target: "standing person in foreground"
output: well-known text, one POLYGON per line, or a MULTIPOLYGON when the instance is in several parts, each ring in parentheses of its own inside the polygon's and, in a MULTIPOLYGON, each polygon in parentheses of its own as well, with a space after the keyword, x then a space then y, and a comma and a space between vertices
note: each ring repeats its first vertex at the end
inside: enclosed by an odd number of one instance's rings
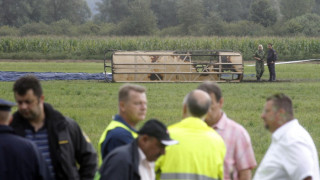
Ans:
POLYGON ((267 63, 269 71, 269 81, 275 81, 276 79, 275 67, 275 63, 277 59, 277 54, 275 50, 274 50, 272 46, 274 46, 270 43, 268 43, 268 48, 267 63))
POLYGON ((251 171, 257 164, 255 158, 252 146, 250 137, 248 133, 243 126, 228 118, 222 109, 224 101, 221 90, 217 83, 207 81, 202 83, 198 88, 206 92, 210 95, 212 101, 210 109, 207 116, 205 120, 207 124, 218 132, 222 137, 226 145, 227 152, 224 161, 224 180, 251 180, 252 176, 251 171))
POLYGON ((168 127, 171 138, 172 138, 180 142, 176 145, 166 147, 166 154, 160 157, 156 163, 156 167, 157 179, 175 179, 173 180, 186 179, 198 180, 207 179, 223 179, 223 162, 226 150, 223 140, 220 135, 205 123, 204 120, 211 104, 210 96, 205 92, 201 90, 194 90, 187 95, 184 99, 183 106, 183 120, 168 127))
POLYGON ((261 81, 260 80, 264 72, 264 55, 263 46, 261 44, 258 46, 258 50, 255 52, 254 59, 256 59, 256 63, 255 67, 256 69, 256 73, 257 81, 261 81))
POLYGON ((272 134, 272 140, 271 144, 254 176, 254 180, 320 180, 319 171, 318 154, 314 143, 309 133, 299 124, 298 120, 294 118, 292 103, 291 99, 287 96, 281 93, 282 94, 276 94, 268 98, 261 117, 264 121, 265 126, 272 134))
POLYGON ((14 103, 1 99, 0 100, 0 179, 9 180, 31 179, 36 180, 44 180, 51 179, 47 168, 44 161, 35 144, 28 140, 18 136, 14 134, 13 129, 9 126, 9 122, 12 118, 11 113, 11 107, 15 105, 14 103))
POLYGON ((18 111, 14 114, 11 126, 17 134, 33 141, 37 146, 44 158, 49 169, 51 175, 54 179, 73 180, 82 179, 80 180, 89 179, 87 180, 93 179, 97 166, 97 158, 96 153, 92 145, 88 142, 77 123, 73 120, 64 116, 49 104, 44 102, 44 97, 41 85, 39 81, 36 77, 29 75, 20 78, 15 82, 13 88, 15 99, 18 105, 18 111))
POLYGON ((112 120, 102 134, 99 141, 98 147, 98 151, 100 151, 99 156, 99 166, 101 165, 103 160, 111 151, 117 147, 127 144, 133 141, 137 136, 137 132, 135 129, 137 123, 145 119, 147 110, 147 99, 145 91, 146 91, 144 87, 138 85, 130 84, 126 84, 121 86, 119 91, 118 100, 118 104, 119 114, 115 115, 112 120))
POLYGON ((154 161, 156 161, 160 155, 165 154, 165 146, 169 145, 173 145, 179 142, 171 139, 168 133, 167 129, 164 124, 159 121, 155 119, 151 119, 145 123, 138 133, 140 135, 134 141, 126 145, 117 148, 113 151, 105 158, 100 170, 101 180, 113 179, 118 180, 155 180, 154 161))

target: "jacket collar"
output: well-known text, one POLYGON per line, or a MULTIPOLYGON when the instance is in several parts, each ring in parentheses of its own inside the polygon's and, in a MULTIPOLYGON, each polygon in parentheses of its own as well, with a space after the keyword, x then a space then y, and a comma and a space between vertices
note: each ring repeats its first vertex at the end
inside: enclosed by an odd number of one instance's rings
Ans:
MULTIPOLYGON (((65 124, 66 122, 64 116, 59 112, 54 109, 53 108, 50 104, 46 103, 44 103, 45 121, 45 127, 60 130, 64 128, 65 128, 65 124)), ((13 116, 13 120, 10 126, 13 127, 16 133, 22 136, 26 136, 25 135, 24 129, 28 129, 33 128, 30 124, 28 120, 26 119, 17 111, 18 112, 15 112, 13 116)))
POLYGON ((14 134, 14 133, 13 129, 9 126, 5 125, 0 125, 0 133, 7 133, 14 134))
POLYGON ((119 114, 116 114, 113 118, 114 120, 120 122, 125 125, 130 129, 135 132, 137 132, 137 130, 131 127, 119 114))

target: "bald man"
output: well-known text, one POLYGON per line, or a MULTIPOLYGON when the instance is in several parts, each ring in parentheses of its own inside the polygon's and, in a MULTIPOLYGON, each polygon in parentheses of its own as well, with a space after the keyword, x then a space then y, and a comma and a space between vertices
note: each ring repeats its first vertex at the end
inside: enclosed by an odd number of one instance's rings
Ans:
POLYGON ((211 98, 207 93, 201 90, 194 90, 185 96, 183 103, 183 120, 175 124, 171 125, 168 129, 171 137, 179 142, 179 144, 170 147, 166 147, 166 154, 160 157, 156 163, 156 167, 157 179, 192 179, 196 180, 205 179, 223 179, 223 163, 226 151, 226 150, 223 140, 219 134, 210 127, 204 121, 211 103, 211 98))

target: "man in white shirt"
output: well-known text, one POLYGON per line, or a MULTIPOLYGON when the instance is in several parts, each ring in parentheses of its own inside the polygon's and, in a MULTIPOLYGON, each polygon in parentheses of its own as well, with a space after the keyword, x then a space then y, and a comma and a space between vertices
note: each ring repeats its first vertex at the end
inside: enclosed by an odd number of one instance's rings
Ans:
POLYGON ((166 126, 156 119, 152 119, 148 120, 138 132, 139 136, 133 142, 123 146, 117 148, 110 152, 104 160, 102 165, 99 171, 100 177, 96 175, 95 179, 99 179, 103 180, 107 179, 126 180, 155 180, 154 160, 155 162, 158 158, 158 157, 165 153, 165 146, 175 144, 179 142, 171 139, 168 133, 166 126))
POLYGON ((319 180, 319 166, 317 150, 313 141, 309 133, 299 124, 298 120, 294 118, 291 98, 282 93, 280 94, 276 94, 268 98, 261 117, 264 121, 265 126, 272 134, 272 141, 270 146, 254 176, 254 180, 319 180))

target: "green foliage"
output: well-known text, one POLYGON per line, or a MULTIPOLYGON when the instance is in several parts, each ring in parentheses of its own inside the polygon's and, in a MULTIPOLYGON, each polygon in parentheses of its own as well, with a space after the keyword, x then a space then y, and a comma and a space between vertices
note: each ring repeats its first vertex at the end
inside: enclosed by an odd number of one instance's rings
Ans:
POLYGON ((181 34, 184 35, 188 35, 195 34, 197 33, 199 29, 199 24, 200 26, 203 22, 203 18, 204 8, 201 2, 201 0, 179 0, 178 2, 178 6, 177 15, 179 22, 182 26, 182 30, 181 34))
POLYGON ((286 22, 283 27, 282 29, 282 33, 284 34, 297 35, 316 36, 319 36, 320 34, 320 16, 316 14, 305 14, 305 15, 297 17, 286 22))
POLYGON ((48 25, 41 22, 39 23, 28 23, 23 25, 20 29, 20 34, 24 36, 27 35, 46 35, 50 34, 50 30, 51 31, 49 26, 48 25))
POLYGON ((102 2, 98 2, 97 5, 98 9, 100 13, 97 16, 96 14, 96 19, 102 22, 117 23, 118 23, 130 15, 129 8, 129 1, 127 0, 102 0, 102 2))
POLYGON ((42 14, 41 10, 44 6, 41 0, 34 0, 30 1, 26 0, 0 0, 0 26, 5 25, 19 27, 27 23, 34 22, 38 22, 42 20, 43 14, 42 14))
POLYGON ((126 17, 123 21, 120 22, 119 27, 119 34, 122 35, 151 35, 156 29, 156 18, 152 11, 150 9, 150 1, 148 0, 136 0, 131 3, 130 6, 129 10, 130 16, 126 17))
POLYGON ((67 19, 64 19, 54 22, 50 25, 51 31, 53 35, 67 35, 72 36, 74 33, 73 27, 72 23, 68 20, 67 19))
POLYGON ((289 20, 298 16, 300 16, 307 13, 311 13, 312 12, 312 8, 315 4, 315 0, 281 0, 280 3, 281 14, 283 15, 285 20, 289 20))
POLYGON ((241 15, 240 17, 241 12, 242 4, 241 6, 240 0, 218 0, 218 9, 219 13, 223 19, 224 20, 228 22, 236 21, 241 20, 241 15))
MULTIPOLYGON (((19 53, 23 59, 23 53, 27 53, 35 58, 41 54, 41 58, 52 57, 58 57, 62 59, 70 58, 73 59, 103 59, 107 49, 126 50, 200 50, 213 49, 211 50, 227 49, 241 52, 245 60, 252 60, 252 55, 257 49, 257 45, 262 44, 265 48, 269 42, 273 43, 276 50, 279 56, 279 60, 291 60, 313 58, 319 54, 320 50, 320 39, 316 38, 296 37, 292 38, 284 37, 261 37, 257 38, 249 37, 85 37, 79 38, 39 36, 41 37, 2 37, 0 40, 0 58, 15 58, 19 53)), ((242 31, 248 31, 251 29, 255 29, 257 33, 263 32, 259 27, 251 26, 249 22, 243 22, 233 23, 240 32, 228 31, 225 28, 226 33, 241 35, 242 31), (247 28, 239 28, 240 26, 247 28)), ((178 31, 178 28, 173 30, 173 32, 178 31)), ((164 36, 167 34, 161 34, 164 36)))
POLYGON ((50 23, 65 19, 71 21, 69 22, 78 23, 83 23, 89 19, 91 15, 90 9, 89 8, 85 0, 46 0, 48 1, 46 5, 47 11, 47 19, 49 19, 48 23, 50 23))
POLYGON ((224 29, 223 34, 223 35, 228 36, 258 36, 267 35, 267 31, 265 31, 264 27, 258 24, 256 24, 250 21, 246 21, 244 20, 226 24, 225 22, 223 29, 224 29))
POLYGON ((183 26, 171 26, 173 27, 168 27, 163 29, 159 31, 157 35, 161 36, 159 37, 168 36, 179 36, 181 35, 182 27, 183 26))
POLYGON ((156 0, 152 0, 151 3, 151 9, 155 14, 157 18, 158 22, 158 28, 161 29, 178 25, 177 12, 177 1, 175 0, 160 0, 162 1, 156 0))
POLYGON ((118 33, 118 26, 116 24, 110 23, 101 23, 103 24, 99 24, 99 28, 100 30, 97 34, 102 36, 106 36, 115 35, 118 33))
POLYGON ((253 22, 258 23, 266 27, 270 26, 276 23, 277 19, 277 17, 276 10, 273 8, 268 0, 256 0, 251 4, 250 11, 250 18, 253 22))
POLYGON ((0 36, 15 36, 19 35, 19 30, 17 28, 8 26, 0 26, 0 36))
POLYGON ((83 23, 88 20, 91 15, 91 13, 86 2, 83 0, 0 0, 0 25, 6 25, 18 27, 22 26, 28 23, 33 23, 44 22, 48 24, 52 22, 58 21, 62 19, 67 19, 74 23, 83 23))
POLYGON ((209 36, 213 36, 224 35, 224 31, 225 25, 226 24, 222 19, 219 14, 218 14, 214 12, 210 12, 208 15, 208 16, 205 21, 205 28, 203 30, 202 34, 209 36))

